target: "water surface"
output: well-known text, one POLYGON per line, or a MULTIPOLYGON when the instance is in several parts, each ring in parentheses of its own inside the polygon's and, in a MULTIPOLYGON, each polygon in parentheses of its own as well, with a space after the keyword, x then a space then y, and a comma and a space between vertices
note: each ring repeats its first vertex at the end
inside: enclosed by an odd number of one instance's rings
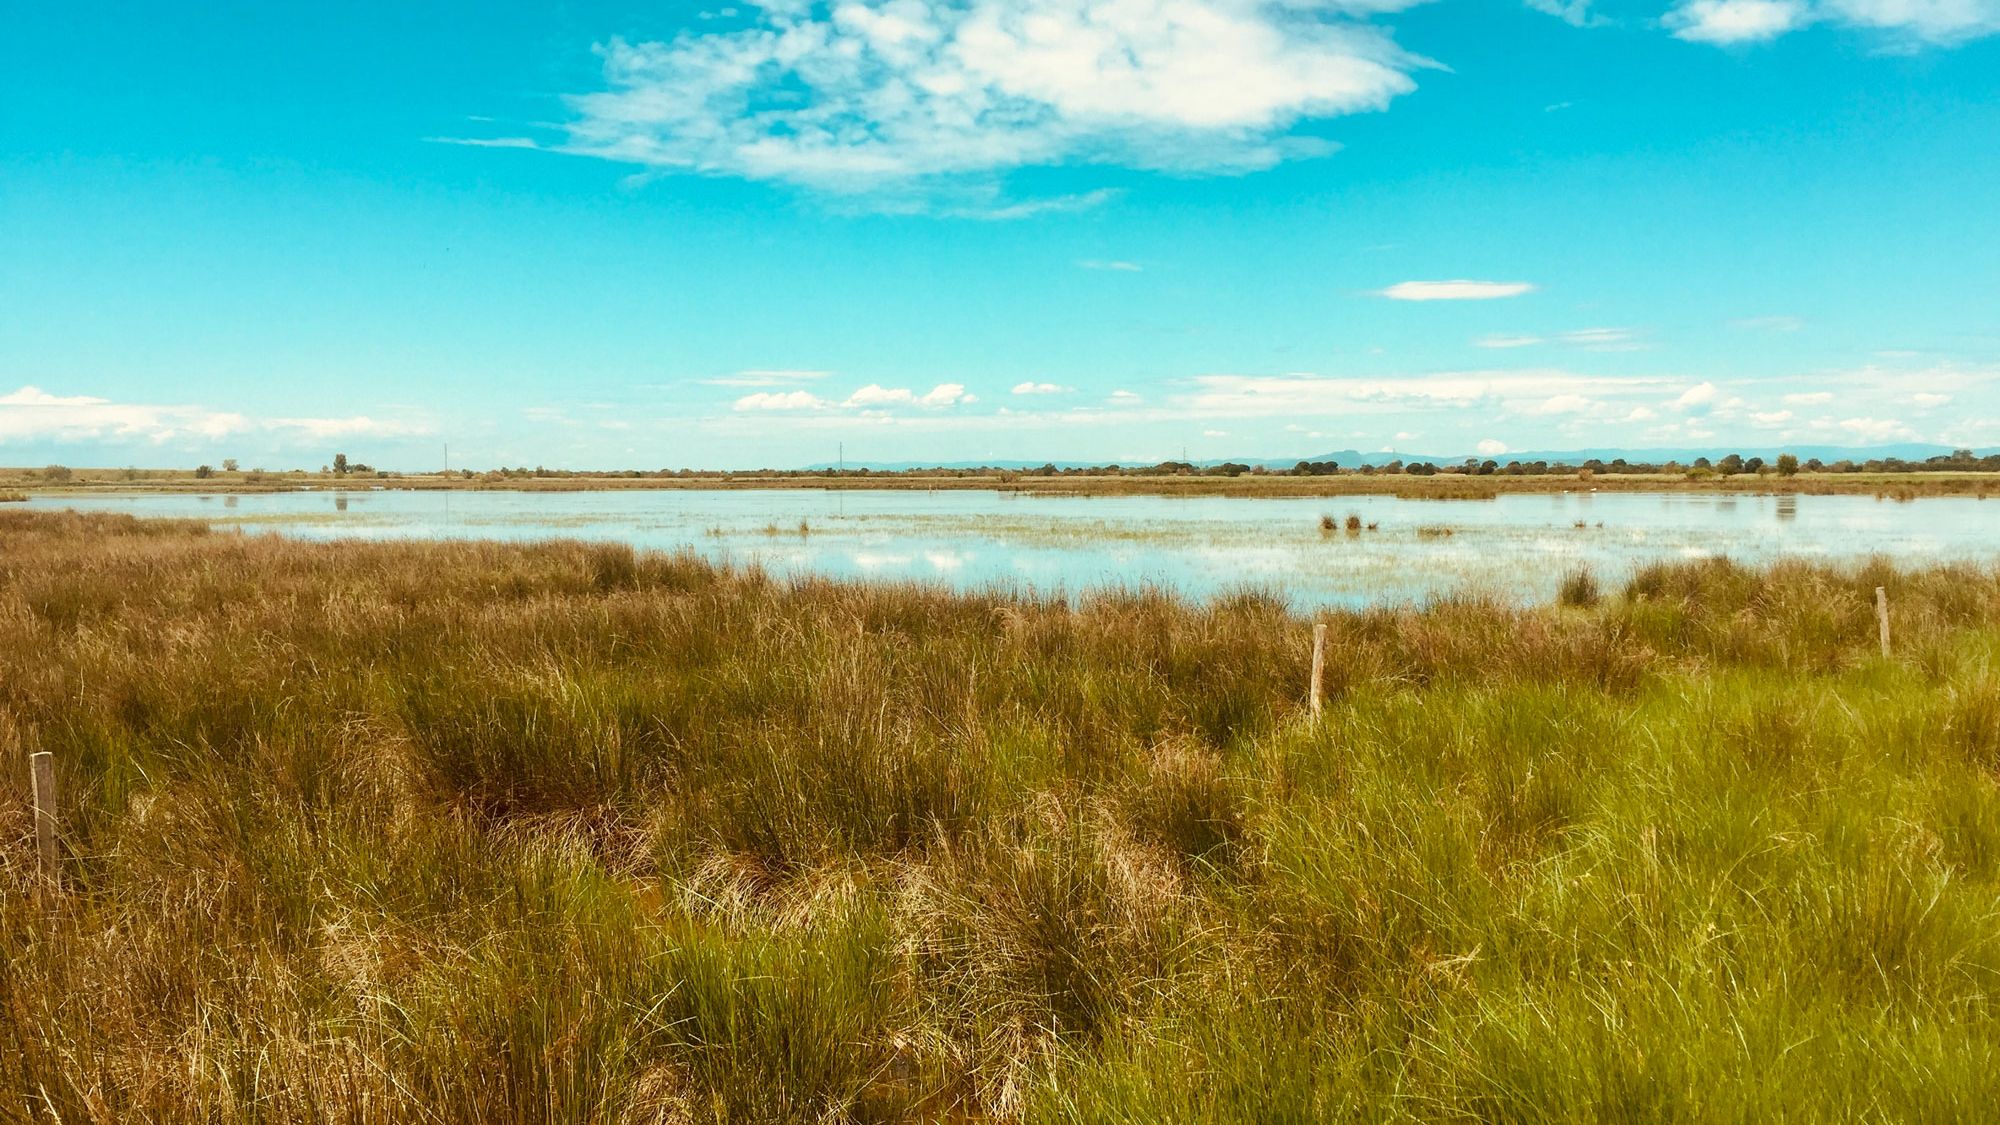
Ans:
POLYGON ((1413 500, 1384 496, 1297 498, 1071 496, 965 490, 871 491, 787 489, 540 492, 318 491, 242 494, 123 493, 33 497, 27 505, 203 519, 219 527, 311 538, 573 538, 624 542, 647 549, 690 549, 717 561, 758 564, 775 573, 936 582, 959 588, 1004 587, 1075 593, 1111 586, 1161 586, 1202 598, 1249 586, 1278 591, 1300 606, 1398 602, 1469 589, 1526 601, 1550 598, 1564 572, 1584 564, 1613 584, 1648 560, 1724 555, 1749 563, 1796 556, 1839 561, 1883 554, 1907 565, 1953 560, 2000 560, 2000 504, 1946 496, 1896 502, 1861 496, 1760 496, 1678 492, 1513 494, 1489 500, 1413 500), (1322 515, 1344 522, 1351 513, 1376 530, 1322 532, 1322 515))

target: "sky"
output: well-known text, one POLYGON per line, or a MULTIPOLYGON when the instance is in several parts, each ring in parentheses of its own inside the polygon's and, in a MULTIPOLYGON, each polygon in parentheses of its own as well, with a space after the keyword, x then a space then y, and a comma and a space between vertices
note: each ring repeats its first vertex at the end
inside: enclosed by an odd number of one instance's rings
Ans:
POLYGON ((0 465, 321 467, 337 452, 380 467, 746 468, 831 462, 1291 458, 1349 449, 1505 457, 1512 450, 2000 443, 2000 0, 904 0, 285 5, 79 2, 0 11, 0 465))

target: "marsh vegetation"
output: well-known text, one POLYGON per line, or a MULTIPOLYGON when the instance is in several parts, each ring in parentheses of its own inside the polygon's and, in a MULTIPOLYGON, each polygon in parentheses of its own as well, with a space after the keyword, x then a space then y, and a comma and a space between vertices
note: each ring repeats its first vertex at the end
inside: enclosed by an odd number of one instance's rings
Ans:
POLYGON ((1528 607, 1466 597, 1327 615, 1332 652, 1327 713, 1305 717, 1309 624, 1278 598, 1247 593, 1200 603, 1141 591, 1070 600, 789 578, 611 544, 305 542, 114 516, 2 511, 0 533, 0 1117, 57 1121, 1094 1121, 1978 1119, 2000 1102, 2000 579, 1991 567, 1653 565, 1593 597, 1528 607), (64 802, 59 890, 35 876, 23 752, 52 752, 64 802), (1874 587, 1894 605, 1895 656, 1876 653, 1874 587))

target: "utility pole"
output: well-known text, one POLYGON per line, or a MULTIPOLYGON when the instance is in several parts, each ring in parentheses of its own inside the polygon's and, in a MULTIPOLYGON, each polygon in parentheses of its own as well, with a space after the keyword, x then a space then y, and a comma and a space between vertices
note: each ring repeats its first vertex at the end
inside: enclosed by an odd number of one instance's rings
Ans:
POLYGON ((844 475, 845 468, 844 459, 844 441, 837 443, 838 455, 837 457, 840 474, 844 475))

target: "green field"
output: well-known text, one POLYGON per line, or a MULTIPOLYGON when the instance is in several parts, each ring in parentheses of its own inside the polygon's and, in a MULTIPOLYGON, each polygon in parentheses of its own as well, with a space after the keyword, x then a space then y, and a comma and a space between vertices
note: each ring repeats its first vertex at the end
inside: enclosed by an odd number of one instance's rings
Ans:
POLYGON ((1081 1122, 1990 1120, 2000 1086, 2000 569, 1745 570, 1720 561, 1655 567, 1599 597, 1577 580, 1561 604, 1522 609, 1476 600, 1330 615, 1327 711, 1305 713, 1312 622, 1251 593, 1207 606, 1138 593, 1067 602, 763 577, 605 545, 306 543, 117 517, 0 513, 0 1120, 277 1122, 972 1121, 1081 1122), (26 753, 53 753, 62 809, 59 883, 37 875, 26 753), (1877 652, 1875 587, 1891 598, 1894 655, 1877 652))

